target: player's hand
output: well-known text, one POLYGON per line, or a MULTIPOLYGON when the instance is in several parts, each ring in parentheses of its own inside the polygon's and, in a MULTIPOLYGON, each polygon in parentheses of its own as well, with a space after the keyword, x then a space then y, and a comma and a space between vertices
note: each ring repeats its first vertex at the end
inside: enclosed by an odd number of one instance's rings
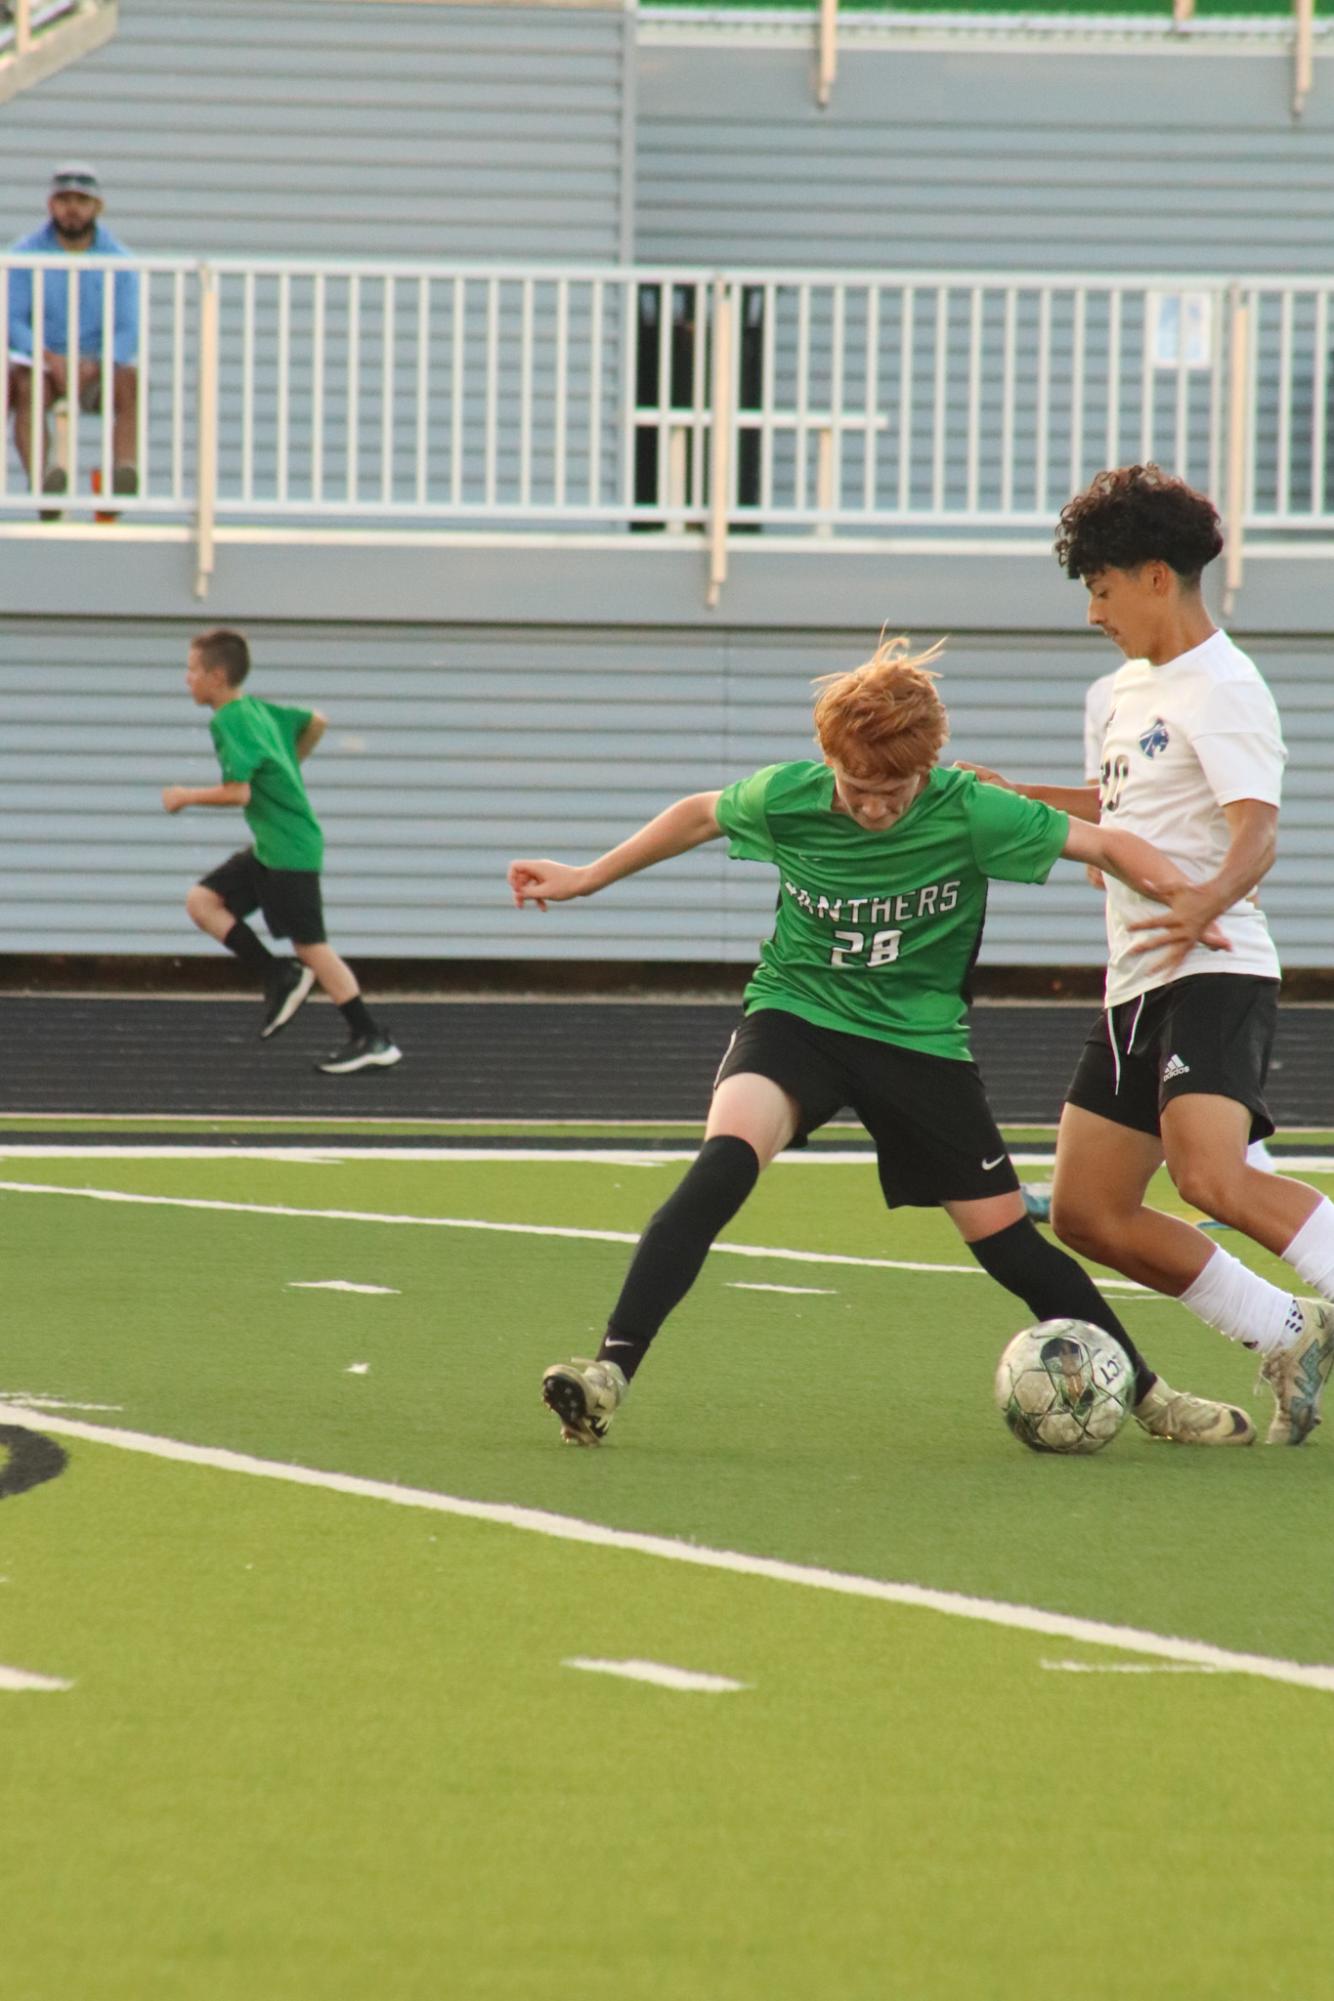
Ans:
POLYGON ((510 863, 507 876, 515 906, 521 908, 528 903, 535 903, 539 909, 545 911, 548 901, 568 901, 584 893, 585 869, 551 860, 516 860, 510 863))
POLYGON ((1002 775, 992 769, 962 760, 956 760, 952 768, 972 773, 984 782, 1008 790, 1018 790, 1016 786, 1002 775))
POLYGON ((1106 879, 1101 869, 1091 863, 1086 865, 1085 873, 1088 880, 1093 887, 1101 892, 1106 890, 1106 879))
POLYGON ((1130 948, 1132 957, 1153 952, 1162 954, 1153 960, 1150 971, 1169 974, 1174 972, 1197 943, 1213 951, 1231 951, 1232 945, 1219 926, 1213 902, 1207 891, 1195 885, 1183 883, 1159 892, 1168 907, 1166 911, 1133 921, 1128 928, 1146 935, 1130 948))
POLYGON ((171 814, 181 811, 189 802, 189 789, 179 785, 171 785, 163 788, 162 795, 162 803, 165 811, 171 814))

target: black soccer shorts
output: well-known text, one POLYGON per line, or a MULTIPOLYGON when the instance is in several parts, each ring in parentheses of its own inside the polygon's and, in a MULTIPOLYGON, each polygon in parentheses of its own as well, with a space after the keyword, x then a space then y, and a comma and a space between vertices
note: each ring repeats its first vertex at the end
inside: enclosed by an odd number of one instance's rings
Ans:
POLYGON ((1077 1064, 1065 1101, 1129 1129, 1160 1136, 1162 1107, 1180 1095, 1203 1093, 1229 1098, 1251 1113, 1251 1141, 1269 1137, 1276 1128, 1263 1095, 1276 1026, 1279 981, 1259 976, 1219 972, 1190 975, 1106 1010, 1093 1025, 1077 1064))
POLYGON ((294 944, 315 945, 326 942, 319 871, 270 869, 259 861, 253 847, 236 852, 200 882, 220 896, 235 917, 246 918, 257 908, 262 911, 266 926, 275 940, 290 938, 294 944))
POLYGON ((970 1061, 950 1059, 815 1024, 778 1008, 762 1008, 745 1015, 734 1033, 717 1074, 716 1084, 741 1073, 759 1074, 778 1084, 800 1106, 800 1123, 793 1145, 806 1145, 809 1135, 847 1106, 856 1112, 875 1143, 881 1189, 888 1206, 933 1206, 943 1202, 975 1200, 1017 1190, 1019 1182, 988 1103, 977 1066, 970 1061))

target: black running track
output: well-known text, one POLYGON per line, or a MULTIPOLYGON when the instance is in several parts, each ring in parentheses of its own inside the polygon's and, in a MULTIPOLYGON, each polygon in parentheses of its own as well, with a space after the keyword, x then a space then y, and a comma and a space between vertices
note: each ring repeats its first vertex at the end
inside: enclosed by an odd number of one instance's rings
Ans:
MULTIPOLYGON (((49 1114, 504 1120, 701 1120, 712 1079, 738 1012, 733 1004, 681 1002, 395 1001, 383 1005, 384 1022, 405 1053, 399 1066, 336 1078, 318 1073, 313 1063, 344 1040, 343 1022, 328 1005, 309 1005, 279 1037, 258 1041, 258 1003, 215 999, 42 997, 0 996, 0 1114, 49 1114)), ((973 1045, 999 1119, 1006 1123, 1052 1123, 1096 1006, 1082 1003, 981 1004, 973 1014, 973 1045)), ((1296 1004, 1282 1011, 1269 1102, 1280 1126, 1334 1127, 1334 1009, 1296 1004)))

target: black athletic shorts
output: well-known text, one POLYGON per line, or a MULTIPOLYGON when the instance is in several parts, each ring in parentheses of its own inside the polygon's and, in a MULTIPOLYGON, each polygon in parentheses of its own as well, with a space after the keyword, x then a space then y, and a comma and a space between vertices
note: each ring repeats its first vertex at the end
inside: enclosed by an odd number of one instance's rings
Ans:
POLYGON ((1263 1094, 1276 1026, 1279 981, 1253 975, 1220 973, 1192 975, 1105 1010, 1089 1034, 1067 1093, 1067 1102, 1122 1126, 1157 1136, 1163 1106, 1178 1096, 1194 1093, 1216 1094, 1242 1104, 1251 1114, 1251 1141, 1266 1138, 1276 1130, 1263 1094))
POLYGON ((235 917, 243 919, 259 908, 269 931, 275 939, 290 938, 295 944, 312 945, 326 943, 320 873, 315 870, 285 870, 268 868, 259 861, 253 848, 236 852, 200 882, 218 894, 235 917))
POLYGON ((805 1145, 809 1135, 846 1106, 856 1112, 875 1143, 881 1188, 888 1206, 931 1206, 942 1202, 974 1200, 1016 1190, 1020 1185, 991 1111, 976 1065, 812 1024, 786 1011, 766 1007, 744 1016, 725 1053, 715 1083, 740 1073, 760 1074, 778 1085, 800 1105, 800 1123, 793 1145, 805 1145))

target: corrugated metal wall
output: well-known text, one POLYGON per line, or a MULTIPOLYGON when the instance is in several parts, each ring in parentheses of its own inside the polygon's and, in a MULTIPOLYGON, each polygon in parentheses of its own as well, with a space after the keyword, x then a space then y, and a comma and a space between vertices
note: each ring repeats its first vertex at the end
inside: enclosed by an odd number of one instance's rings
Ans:
POLYGON ((629 182, 622 121, 624 67, 633 18, 611 8, 360 4, 335 0, 125 0, 113 42, 5 107, 0 124, 0 239, 9 240, 44 221, 48 172, 63 157, 91 158, 103 175, 109 227, 140 252, 369 258, 616 258, 624 253, 622 209, 629 182))
MULTIPOLYGON (((774 880, 767 868, 726 862, 721 843, 546 916, 509 908, 503 869, 519 853, 584 859, 610 846, 677 795, 722 784, 767 762, 806 753, 812 675, 853 664, 866 652, 864 634, 729 632, 711 636, 627 629, 548 632, 308 625, 252 628, 255 692, 324 709, 332 726, 307 775, 329 839, 326 884, 332 937, 352 955, 747 962, 768 930, 774 880)), ((200 810, 168 820, 158 802, 164 782, 207 783, 217 776, 205 725, 182 686, 188 626, 126 621, 104 626, 73 621, 12 623, 0 664, 0 937, 9 951, 168 953, 212 950, 181 909, 187 884, 245 838, 240 815, 200 810)), ((1010 635, 968 635, 951 643, 943 689, 954 719, 953 753, 1038 779, 1079 776, 1083 687, 1111 663, 1103 647, 1010 635)), ((1334 745, 1325 656, 1317 643, 1254 641, 1284 711, 1292 758, 1281 858, 1265 897, 1287 963, 1328 962, 1327 886, 1334 863, 1327 776, 1334 745)), ((1045 890, 996 889, 986 956, 997 963, 1093 963, 1102 956, 1100 901, 1074 866, 1063 863, 1045 890)))
MULTIPOLYGON (((128 0, 111 46, 8 107, 0 131, 0 233, 16 235, 40 217, 47 168, 61 155, 92 156, 104 172, 111 223, 141 250, 299 255, 614 258, 623 251, 631 97, 639 102, 636 251, 642 258, 754 264, 1196 270, 1330 269, 1329 187, 1334 184, 1334 92, 1318 89, 1300 127, 1288 118, 1289 66, 1277 57, 983 49, 844 51, 831 110, 814 109, 809 51, 665 44, 645 25, 632 78, 625 71, 627 16, 615 10, 348 4, 348 0, 128 0)), ((369 625, 254 625, 258 691, 326 707, 333 725, 310 776, 330 836, 328 890, 335 938, 351 953, 416 956, 748 960, 768 925, 772 878, 710 849, 547 918, 508 909, 502 868, 514 852, 596 853, 682 791, 714 786, 809 741, 809 677, 863 656, 869 635, 845 633, 836 573, 811 577, 810 632, 564 626, 519 631, 501 590, 490 622, 464 629, 392 623, 368 586, 369 625)), ((166 820, 156 802, 163 782, 212 775, 205 721, 181 686, 188 624, 164 625, 146 601, 137 620, 10 619, 0 627, 0 947, 13 951, 205 952, 180 907, 187 883, 242 835, 231 815, 166 820)), ((1010 631, 956 639, 946 682, 958 753, 1050 778, 1078 768, 1083 685, 1109 663, 1093 644, 1010 631)), ((1321 640, 1255 641, 1285 711, 1293 759, 1283 856, 1266 896, 1289 964, 1329 963, 1326 885, 1334 855, 1327 777, 1334 733, 1321 640)), ((1099 905, 1077 870, 1063 866, 1047 891, 997 891, 987 956, 1012 963, 1092 962, 1102 955, 1099 905)))
POLYGON ((1029 269, 1200 272, 1328 272, 1334 264, 1329 194, 1334 182, 1334 81, 1325 62, 1300 122, 1291 117, 1292 59, 1280 46, 1230 53, 1167 44, 1047 48, 1033 41, 959 43, 951 48, 867 48, 845 38, 830 107, 817 109, 812 84, 813 48, 775 42, 760 28, 693 32, 694 46, 672 41, 649 18, 640 32, 636 249, 642 259, 821 267, 1029 269))

